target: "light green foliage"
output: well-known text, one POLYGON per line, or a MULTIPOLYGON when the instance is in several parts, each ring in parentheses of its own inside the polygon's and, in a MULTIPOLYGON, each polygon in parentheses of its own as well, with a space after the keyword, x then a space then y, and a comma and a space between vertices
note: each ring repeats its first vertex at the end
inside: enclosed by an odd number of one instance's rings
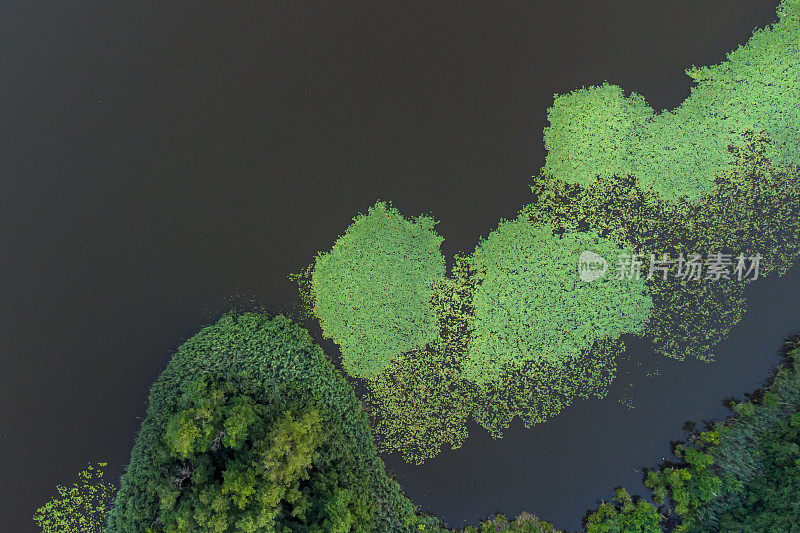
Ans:
POLYGON ((413 512, 413 507, 385 472, 370 432, 367 418, 352 389, 303 329, 281 315, 272 319, 260 313, 228 314, 184 343, 151 389, 149 407, 108 521, 108 532, 190 531, 193 523, 204 523, 203 531, 270 531, 272 521, 277 531, 397 531, 413 512))
POLYGON ((682 197, 695 201, 713 190, 715 177, 726 174, 735 160, 728 150, 729 145, 741 145, 748 131, 762 131, 774 141, 766 155, 777 163, 794 163, 800 156, 800 26, 797 0, 784 0, 779 7, 780 21, 769 27, 756 31, 747 43, 728 55, 725 61, 716 66, 688 69, 687 73, 697 84, 689 96, 677 109, 656 114, 636 93, 627 98, 619 87, 606 84, 557 97, 548 113, 550 124, 545 130, 545 145, 549 153, 542 173, 585 186, 597 179, 632 173, 646 190, 653 189, 664 199, 675 201, 682 197))
MULTIPOLYGON (((796 166, 775 165, 766 157, 771 142, 762 135, 749 135, 744 144, 730 150, 736 162, 729 172, 715 180, 715 191, 696 204, 681 202, 673 206, 661 205, 658 209, 666 214, 652 223, 640 218, 634 222, 640 228, 659 237, 646 243, 646 232, 634 237, 645 252, 654 253, 659 248, 674 257, 681 253, 724 251, 733 255, 762 256, 758 277, 785 272, 800 256, 800 221, 796 214, 800 209, 800 169, 796 166)), ((654 303, 653 317, 647 328, 657 350, 669 356, 681 359, 687 356, 710 361, 712 348, 740 321, 747 305, 742 292, 750 280, 686 281, 671 278, 667 280, 655 279, 649 284, 654 303)))
POLYGON ((740 322, 745 310, 746 302, 743 293, 746 282, 732 281, 717 283, 667 279, 666 281, 658 280, 649 285, 654 304, 654 312, 647 329, 656 352, 681 361, 688 357, 710 362, 715 358, 712 352, 715 345, 724 339, 735 325, 740 322))
POLYGON ((586 533, 657 533, 661 531, 659 514, 656 508, 643 500, 632 498, 624 488, 618 488, 615 492, 615 502, 606 502, 601 505, 598 510, 589 514, 586 525, 586 533))
POLYGON ((688 100, 681 108, 690 103, 702 113, 708 114, 722 126, 716 131, 730 132, 734 145, 742 144, 744 133, 748 131, 762 131, 775 142, 768 150, 767 157, 777 163, 795 163, 800 155, 800 8, 797 0, 783 0, 778 9, 779 21, 772 26, 755 31, 749 41, 728 55, 726 61, 715 66, 689 69, 687 73, 697 84, 688 100))
POLYGON ((439 338, 424 348, 402 354, 374 380, 367 382, 369 390, 365 400, 374 416, 374 428, 383 451, 399 451, 405 460, 419 464, 439 453, 444 445, 454 449, 460 447, 467 437, 466 421, 474 407, 475 387, 464 379, 461 364, 466 351, 471 315, 471 296, 472 286, 467 264, 462 258, 457 258, 450 277, 444 279, 438 284, 432 300, 439 320, 440 332, 439 338))
POLYGON ((286 277, 298 286, 301 303, 298 307, 298 319, 304 320, 314 316, 315 298, 312 281, 312 276, 314 268, 313 263, 296 273, 290 274, 286 277))
POLYGON ((102 468, 107 467, 107 463, 99 463, 95 466, 90 465, 78 475, 78 482, 69 487, 61 485, 57 486, 58 495, 36 510, 33 517, 34 522, 40 527, 43 533, 100 533, 116 489, 113 485, 104 481, 102 468))
POLYGON ((552 362, 544 358, 504 368, 500 383, 487 383, 480 387, 466 376, 462 369, 472 329, 474 277, 467 258, 457 257, 451 276, 439 285, 434 301, 441 321, 440 338, 425 349, 402 354, 377 379, 366 382, 369 390, 366 400, 375 418, 375 430, 383 451, 400 451, 405 460, 418 464, 438 454, 443 447, 458 448, 467 437, 466 421, 470 415, 493 436, 499 438, 515 416, 519 416, 528 428, 556 415, 577 397, 603 397, 616 372, 615 358, 623 349, 622 342, 600 339, 589 349, 566 361, 552 362))
POLYGON ((558 235, 547 225, 535 225, 523 216, 515 220, 502 222, 477 248, 470 261, 477 277, 474 299, 474 330, 465 367, 467 377, 479 383, 498 380, 505 365, 545 359, 556 366, 566 363, 588 349, 600 338, 615 339, 623 333, 641 333, 652 306, 643 279, 618 279, 613 271, 592 283, 580 280, 577 269, 580 254, 587 249, 597 253, 613 265, 617 255, 632 253, 599 236, 596 232, 571 232, 558 235))
MULTIPOLYGON (((793 213, 800 211, 800 191, 797 167, 776 166, 765 157, 768 138, 753 134, 746 144, 731 151, 737 161, 730 173, 716 179, 716 192, 697 204, 665 201, 652 191, 644 191, 629 177, 600 179, 588 188, 540 176, 533 190, 537 201, 523 208, 519 219, 502 224, 470 257, 457 257, 450 276, 437 283, 432 301, 439 324, 439 337, 427 346, 397 355, 393 363, 368 384, 367 402, 374 416, 382 450, 401 452, 406 460, 419 463, 436 455, 445 446, 458 448, 467 437, 466 422, 470 416, 497 438, 517 415, 528 426, 547 420, 569 405, 574 397, 603 396, 615 372, 614 357, 623 347, 610 341, 624 328, 614 323, 615 311, 605 312, 603 298, 594 310, 584 302, 593 300, 579 291, 597 283, 575 282, 577 254, 582 248, 598 250, 597 243, 620 242, 607 252, 612 268, 604 280, 613 281, 613 258, 618 252, 640 253, 647 265, 650 254, 668 253, 674 258, 680 253, 715 250, 764 255, 760 275, 785 271, 797 258, 800 247, 800 220, 793 213), (531 281, 536 270, 538 238, 552 243, 538 251, 572 247, 573 257, 564 259, 550 281, 540 287, 550 303, 540 307, 525 299, 537 286, 531 281), (475 343, 480 340, 508 359, 487 357, 483 362, 492 377, 475 386, 475 343), (608 320, 605 339, 596 328, 581 336, 581 328, 557 329, 568 322, 551 317, 576 316, 577 325, 591 324, 590 312, 597 312, 599 321, 608 320), (531 319, 550 318, 551 329, 523 327, 529 314, 531 319), (488 267, 494 268, 494 298, 486 291, 488 267), (581 351, 554 351, 565 344, 581 351), (511 229, 505 242, 501 238, 507 224, 511 229), (485 245, 495 238, 495 248, 485 245), (549 235, 541 228, 555 228, 549 235)), ((742 294, 747 281, 698 282, 654 276, 638 294, 653 300, 652 314, 643 329, 661 354, 680 359, 691 357, 711 361, 713 347, 740 321, 746 305, 742 294)), ((641 333, 646 314, 634 323, 635 314, 616 304, 612 309, 625 311, 626 331, 641 333)), ((538 254, 549 266, 551 255, 538 254)), ((611 291, 624 300, 626 293, 611 291)))
POLYGON ((760 276, 785 272, 800 255, 800 168, 797 130, 800 93, 798 79, 798 0, 781 2, 779 23, 757 33, 719 66, 689 71, 699 84, 677 110, 655 114, 636 93, 626 97, 620 88, 607 84, 558 97, 549 113, 550 125, 545 132, 547 163, 533 184, 534 202, 522 208, 519 218, 504 222, 467 257, 457 257, 450 276, 445 276, 432 219, 409 221, 381 202, 355 221, 328 254, 320 255, 313 269, 296 278, 319 317, 324 331, 342 346, 345 368, 351 375, 369 378, 367 399, 384 451, 400 451, 407 460, 420 462, 437 454, 444 445, 455 448, 464 443, 469 416, 498 438, 517 415, 528 426, 550 418, 570 404, 574 397, 603 396, 615 372, 614 356, 623 349, 618 337, 624 333, 645 334, 659 353, 678 359, 714 360, 713 349, 742 318, 746 305, 743 293, 749 280, 691 281, 657 275, 649 280, 615 280, 613 266, 619 254, 639 254, 646 277, 651 256, 722 253, 762 256, 760 276), (578 281, 577 257, 584 248, 604 255, 613 269, 599 282, 578 281), (408 277, 414 298, 397 298, 379 280, 390 279, 408 277), (436 258, 424 269, 410 250, 420 243, 436 258), (408 232, 418 237, 396 241, 384 234, 408 232))
POLYGON ((638 133, 652 117, 654 112, 640 95, 632 93, 630 97, 625 97, 620 87, 605 83, 598 87, 583 88, 562 96, 556 95, 553 106, 548 109, 549 126, 544 129, 544 142, 547 153, 545 170, 548 175, 556 176, 570 183, 589 185, 599 178, 633 174, 633 147, 638 133))
MULTIPOLYGON (((524 269, 534 261, 536 247, 513 245, 519 231, 495 247, 496 298, 475 295, 486 288, 482 264, 490 263, 479 256, 457 257, 450 276, 438 283, 432 302, 439 318, 440 336, 426 347, 398 355, 393 364, 369 384, 368 399, 383 450, 401 452, 406 459, 417 463, 436 455, 443 446, 459 447, 467 437, 465 426, 469 415, 497 438, 517 415, 528 426, 547 420, 569 405, 574 397, 602 396, 615 373, 614 357, 623 347, 606 339, 567 358, 541 357, 506 366, 487 358, 494 380, 486 380, 477 388, 466 366, 472 364, 470 348, 479 338, 477 305, 485 305, 486 315, 506 321, 506 330, 487 320, 485 339, 507 349, 507 354, 535 354, 531 339, 546 338, 545 353, 572 339, 575 344, 576 334, 536 330, 525 336, 525 315, 536 307, 522 297, 534 287, 524 269)), ((535 202, 523 208, 519 219, 508 224, 517 224, 534 236, 536 228, 553 227, 555 235, 543 234, 555 242, 584 244, 581 238, 619 242, 621 249, 643 255, 646 271, 650 255, 721 251, 763 256, 759 276, 781 273, 797 261, 800 245, 800 168, 773 164, 766 156, 769 139, 753 134, 731 151, 736 162, 729 174, 716 178, 715 192, 698 203, 669 202, 640 187, 630 176, 599 179, 587 188, 540 175, 533 188, 535 202), (521 226, 524 218, 532 225, 521 226)), ((654 307, 643 331, 659 353, 678 359, 689 357, 712 361, 714 347, 741 320, 746 304, 743 293, 748 281, 686 281, 671 277, 665 280, 657 275, 645 283, 654 307)), ((564 260, 564 279, 554 275, 550 297, 554 304, 532 318, 557 316, 582 302, 578 286, 568 286, 561 280, 575 278, 577 259, 564 260)), ((563 322, 552 321, 554 330, 563 322)))
POLYGON ((419 464, 439 453, 444 445, 454 449, 460 447, 467 437, 466 423, 473 406, 473 389, 461 378, 458 364, 450 359, 451 354, 437 346, 431 349, 408 352, 400 356, 376 379, 368 383, 369 390, 366 401, 375 417, 374 432, 381 437, 380 446, 385 451, 399 451, 406 461, 419 464))
POLYGON ((398 354, 424 346, 437 337, 437 319, 430 301, 436 284, 444 275, 445 264, 439 248, 443 239, 434 230, 435 220, 423 216, 413 220, 406 219, 396 209, 379 201, 364 215, 358 215, 329 252, 318 256, 311 274, 315 313, 326 337, 332 338, 341 348, 344 365, 350 375, 369 378, 376 376, 398 354))
MULTIPOLYGON (((783 272, 796 261, 800 250, 800 219, 795 215, 800 209, 800 172, 797 166, 775 165, 767 157, 770 140, 762 135, 748 135, 742 145, 733 147, 731 153, 735 161, 729 172, 715 179, 715 191, 696 203, 665 201, 653 192, 644 190, 630 177, 603 178, 586 187, 545 176, 537 177, 532 189, 537 201, 523 208, 522 213, 535 223, 548 224, 568 232, 590 227, 640 253, 648 266, 650 256, 666 253, 675 260, 679 254, 704 253, 723 251, 733 254, 762 255, 760 276, 783 272)), ((652 317, 645 329, 660 353, 680 359, 688 356, 710 361, 712 348, 740 321, 745 308, 743 290, 748 281, 685 281, 671 277, 665 280, 656 275, 647 283, 654 305, 652 317)))

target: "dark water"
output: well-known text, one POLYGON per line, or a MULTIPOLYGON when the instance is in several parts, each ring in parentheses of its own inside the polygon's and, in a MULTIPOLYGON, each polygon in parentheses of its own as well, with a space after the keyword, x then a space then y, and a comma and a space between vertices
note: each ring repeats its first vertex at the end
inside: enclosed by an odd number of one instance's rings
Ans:
MULTIPOLYGON (((148 388, 175 347, 237 298, 254 298, 277 310, 292 308, 297 293, 285 275, 306 266, 317 250, 326 249, 354 215, 382 197, 408 214, 433 213, 439 220, 446 256, 473 248, 478 238, 529 201, 528 179, 543 163, 542 127, 554 94, 607 80, 643 94, 658 109, 676 106, 690 91, 684 67, 718 62, 757 28, 774 20, 777 1, 630 0, 594 2, 552 0, 491 7, 460 3, 326 6, 255 2, 222 9, 218 3, 174 2, 168 7, 79 2, 0 2, 0 360, 0 531, 32 531, 31 512, 90 461, 108 460, 114 478, 123 470, 145 407, 148 388)), ((621 374, 607 400, 579 402, 555 420, 527 431, 515 426, 501 442, 475 427, 465 446, 416 469, 389 456, 388 463, 415 502, 456 525, 498 510, 514 515, 526 509, 567 528, 577 528, 585 509, 620 483, 637 488, 640 466, 660 462, 684 420, 722 415, 720 399, 755 388, 771 367, 783 337, 800 329, 800 272, 754 286, 746 319, 721 349, 718 364, 661 362, 662 376, 647 379, 635 361, 653 361, 647 345, 631 347, 631 374, 621 374), (616 401, 630 394, 638 406, 630 410, 616 401)))

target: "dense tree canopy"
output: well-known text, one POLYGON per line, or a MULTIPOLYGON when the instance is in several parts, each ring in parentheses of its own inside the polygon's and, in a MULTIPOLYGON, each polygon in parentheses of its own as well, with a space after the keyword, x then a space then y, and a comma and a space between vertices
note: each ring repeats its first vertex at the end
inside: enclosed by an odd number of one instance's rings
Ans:
POLYGON ((160 462, 177 474, 172 478, 164 478, 156 489, 160 503, 159 522, 165 532, 195 530, 223 532, 276 530, 351 531, 356 523, 364 525, 371 523, 372 503, 363 494, 356 494, 351 487, 340 485, 336 470, 322 460, 326 441, 343 441, 343 436, 337 433, 338 425, 322 428, 322 417, 316 407, 302 404, 299 398, 277 386, 264 391, 262 383, 237 375, 221 379, 213 378, 198 379, 189 384, 181 400, 182 409, 174 413, 167 422, 160 462))
POLYGON ((175 531, 205 530, 224 531, 390 531, 400 527, 413 513, 413 505, 400 493, 398 485, 387 477, 373 441, 365 415, 353 391, 303 329, 281 316, 272 318, 259 314, 228 314, 184 343, 151 389, 149 407, 108 522, 109 532, 175 531))
POLYGON ((661 529, 660 524, 661 518, 657 510, 646 502, 640 499, 634 499, 623 487, 615 490, 615 502, 605 502, 595 511, 589 514, 586 521, 586 533, 659 533, 661 529))
POLYGON ((328 253, 318 255, 313 267, 311 284, 314 300, 314 311, 326 336, 333 339, 341 348, 345 368, 353 376, 374 377, 395 357, 401 353, 424 346, 437 337, 437 319, 431 302, 434 286, 444 275, 445 263, 439 248, 443 239, 434 230, 435 220, 424 216, 413 220, 405 218, 394 208, 379 201, 364 214, 358 215, 328 253))

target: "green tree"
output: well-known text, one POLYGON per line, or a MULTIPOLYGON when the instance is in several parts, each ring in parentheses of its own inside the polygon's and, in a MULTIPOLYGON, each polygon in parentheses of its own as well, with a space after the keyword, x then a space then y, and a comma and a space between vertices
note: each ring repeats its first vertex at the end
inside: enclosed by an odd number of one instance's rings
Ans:
MULTIPOLYGON (((305 523, 307 510, 314 506, 326 507, 329 503, 314 501, 320 498, 307 484, 323 443, 331 436, 323 433, 321 416, 314 407, 295 405, 281 414, 273 412, 269 403, 257 403, 241 384, 242 378, 234 377, 221 382, 204 379, 192 382, 182 400, 186 408, 170 416, 163 442, 166 451, 162 456, 176 476, 162 481, 157 491, 161 504, 159 521, 164 531, 181 531, 212 527, 216 531, 252 531, 277 529, 281 517, 288 516, 300 523, 305 523)), ((326 484, 324 476, 316 475, 314 480, 320 487, 326 484)), ((350 509, 337 509, 340 514, 350 509)))
POLYGON ((656 508, 643 500, 632 498, 624 488, 618 488, 615 492, 615 501, 602 503, 598 510, 589 514, 586 523, 586 533, 657 533, 661 532, 660 523, 661 518, 656 508))
POLYGON ((740 504, 726 512, 720 519, 720 529, 724 531, 785 531, 791 533, 800 533, 800 503, 797 498, 800 493, 800 414, 796 413, 787 418, 775 421, 772 426, 760 439, 759 454, 762 466, 761 473, 744 486, 740 504))
POLYGON ((398 485, 387 476, 374 443, 365 414, 351 387, 304 330, 283 316, 272 318, 260 313, 231 313, 205 328, 182 345, 151 389, 149 406, 108 521, 108 533, 153 531, 158 532, 200 530, 221 532, 256 531, 308 531, 321 533, 320 527, 356 532, 397 530, 415 510, 401 492, 398 485))
POLYGON ((800 394, 800 373, 797 366, 799 351, 796 340, 787 349, 785 366, 778 371, 765 390, 753 395, 751 401, 731 404, 734 414, 724 423, 715 424, 713 428, 689 435, 686 442, 676 446, 675 454, 680 460, 679 464, 666 464, 659 470, 648 473, 644 483, 653 490, 653 499, 674 510, 677 520, 677 531, 705 532, 724 531, 797 531, 800 523, 800 506, 797 501, 800 485, 800 394))

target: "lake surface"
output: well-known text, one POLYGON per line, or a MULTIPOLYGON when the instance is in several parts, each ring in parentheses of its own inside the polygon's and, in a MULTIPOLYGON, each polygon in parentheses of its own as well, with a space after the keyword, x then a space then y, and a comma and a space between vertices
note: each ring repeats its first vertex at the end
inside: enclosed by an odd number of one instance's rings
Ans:
MULTIPOLYGON (((713 64, 774 18, 777 0, 550 1, 489 7, 459 3, 407 6, 240 3, 228 10, 194 1, 146 8, 95 2, 43 3, 7 1, 0 4, 0 139, 0 530, 33 532, 32 512, 90 461, 107 461, 115 482, 126 464, 146 403, 148 389, 178 345, 234 302, 254 300, 277 312, 296 309, 298 294, 286 275, 307 266, 317 251, 327 249, 355 215, 379 199, 391 200, 405 215, 434 214, 446 257, 473 249, 479 238, 530 200, 529 177, 545 163, 542 131, 553 94, 608 81, 642 94, 656 109, 673 108, 689 94, 688 66, 713 64)), ((493 440, 477 425, 465 445, 416 468, 388 455, 387 464, 415 502, 453 525, 476 521, 497 510, 513 516, 525 509, 564 528, 577 529, 585 510, 621 484, 642 493, 640 467, 660 463, 685 421, 724 416, 721 399, 757 388, 773 366, 784 337, 800 330, 800 270, 752 285, 745 319, 719 349, 717 364, 657 360, 646 343, 631 342, 623 367, 606 400, 580 401, 549 422, 527 431, 517 422, 502 440, 493 440), (656 364, 662 375, 648 378, 645 371, 656 364)), ((339 357, 332 343, 323 343, 329 355, 339 357)))

